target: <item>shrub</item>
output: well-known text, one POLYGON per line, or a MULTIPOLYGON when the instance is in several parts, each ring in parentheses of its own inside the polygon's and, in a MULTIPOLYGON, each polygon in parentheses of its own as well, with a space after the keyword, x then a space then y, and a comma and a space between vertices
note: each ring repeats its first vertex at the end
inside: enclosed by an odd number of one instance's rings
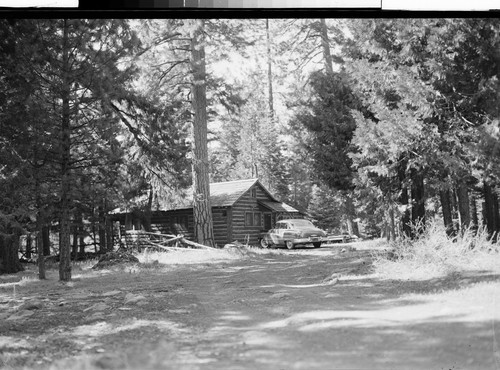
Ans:
POLYGON ((377 273, 384 277, 392 279, 413 279, 422 280, 446 275, 456 272, 475 270, 500 271, 500 258, 498 244, 490 241, 484 228, 480 228, 476 234, 468 230, 453 238, 447 236, 444 226, 439 220, 432 220, 425 230, 422 230, 417 239, 404 238, 392 244, 392 252, 387 255, 380 256, 373 262, 377 273))

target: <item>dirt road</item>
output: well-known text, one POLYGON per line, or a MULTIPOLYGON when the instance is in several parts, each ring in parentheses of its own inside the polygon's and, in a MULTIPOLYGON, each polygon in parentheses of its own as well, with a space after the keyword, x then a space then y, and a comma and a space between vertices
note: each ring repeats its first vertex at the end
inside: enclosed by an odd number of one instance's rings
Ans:
POLYGON ((0 362, 5 368, 102 369, 407 369, 500 369, 500 306, 500 276, 485 272, 425 281, 382 281, 370 272, 371 256, 369 251, 338 252, 338 247, 243 254, 238 258, 219 263, 153 267, 119 272, 81 272, 70 285, 60 285, 55 276, 49 281, 18 284, 15 297, 9 283, 0 284, 0 362))

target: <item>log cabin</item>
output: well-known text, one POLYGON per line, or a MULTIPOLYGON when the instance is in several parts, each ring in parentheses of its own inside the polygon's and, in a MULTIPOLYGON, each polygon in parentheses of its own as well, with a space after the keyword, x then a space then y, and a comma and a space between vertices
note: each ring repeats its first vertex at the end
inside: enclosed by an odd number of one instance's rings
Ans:
MULTIPOLYGON (((212 210, 215 244, 220 247, 235 241, 245 244, 254 245, 258 244, 262 233, 272 228, 278 220, 290 218, 304 218, 306 215, 293 207, 276 199, 262 184, 258 179, 247 179, 234 181, 215 183, 210 183, 210 199, 212 210)), ((166 234, 183 234, 187 239, 194 240, 194 224, 193 207, 167 210, 157 210, 151 212, 151 231, 166 234)), ((122 228, 126 230, 139 229, 144 229, 140 214, 129 212, 125 213, 114 213, 112 219, 120 222, 122 228)))

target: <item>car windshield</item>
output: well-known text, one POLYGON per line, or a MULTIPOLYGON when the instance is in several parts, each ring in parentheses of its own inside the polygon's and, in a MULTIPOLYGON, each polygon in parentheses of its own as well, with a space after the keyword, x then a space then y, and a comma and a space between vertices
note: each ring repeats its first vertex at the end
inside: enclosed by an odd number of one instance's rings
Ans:
POLYGON ((306 220, 295 220, 291 223, 292 227, 315 227, 310 221, 306 220))

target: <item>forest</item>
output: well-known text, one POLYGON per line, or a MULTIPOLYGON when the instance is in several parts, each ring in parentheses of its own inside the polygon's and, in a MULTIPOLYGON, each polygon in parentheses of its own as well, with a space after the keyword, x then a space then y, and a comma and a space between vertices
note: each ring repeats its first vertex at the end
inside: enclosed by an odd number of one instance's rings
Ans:
POLYGON ((22 269, 18 254, 21 244, 40 256, 59 255, 59 280, 71 280, 71 259, 84 254, 90 238, 101 252, 113 249, 109 213, 118 208, 134 209, 148 217, 152 210, 169 209, 193 199, 197 243, 211 245, 213 240, 208 193, 208 183, 258 177, 278 198, 307 213, 321 228, 386 239, 415 238, 430 220, 439 219, 450 237, 484 228, 494 241, 499 230, 500 118, 500 20, 493 18, 425 19, 0 19, 0 250, 0 273, 12 273, 22 269))

